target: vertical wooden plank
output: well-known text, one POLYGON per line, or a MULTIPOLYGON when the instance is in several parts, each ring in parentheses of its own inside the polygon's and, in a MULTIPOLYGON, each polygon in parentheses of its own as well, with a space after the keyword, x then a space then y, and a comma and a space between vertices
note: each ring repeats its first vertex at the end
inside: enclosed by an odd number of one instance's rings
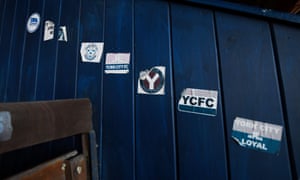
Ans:
MULTIPOLYGON (((77 64, 79 56, 78 50, 79 48, 79 31, 80 19, 81 0, 61 0, 61 10, 59 19, 59 23, 55 29, 57 31, 56 35, 55 40, 58 44, 57 49, 57 58, 55 63, 54 82, 55 80, 54 89, 54 99, 69 99, 76 98, 77 69, 77 64)), ((80 138, 76 137, 71 137, 53 144, 52 149, 53 153, 56 153, 68 151, 71 148, 80 148, 80 138)))
MULTIPOLYGON (((78 59, 78 68, 77 91, 77 98, 83 97, 88 98, 92 101, 93 115, 93 128, 96 132, 97 144, 99 145, 97 150, 99 160, 98 166, 100 174, 101 173, 100 169, 101 165, 101 152, 102 148, 101 144, 102 122, 102 84, 103 84, 102 79, 103 78, 102 74, 103 70, 102 63, 85 63, 81 61, 81 58, 78 59)), ((104 0, 83 0, 82 3, 80 17, 80 42, 103 42, 104 38, 103 36, 104 28, 104 0)), ((103 55, 101 60, 103 62, 103 55)), ((77 52, 79 54, 79 48, 77 52)))
POLYGON ((289 133, 290 141, 290 151, 293 155, 292 164, 296 172, 294 172, 296 176, 295 179, 300 179, 300 143, 299 139, 300 135, 300 131, 298 130, 300 115, 300 104, 299 106, 300 98, 299 92, 300 88, 300 75, 299 71, 300 63, 300 52, 297 45, 299 43, 300 37, 299 28, 282 25, 274 24, 274 31, 276 43, 275 47, 277 52, 279 62, 280 70, 280 79, 283 86, 283 92, 282 92, 285 102, 283 105, 285 106, 287 125, 288 123, 287 132, 289 133))
MULTIPOLYGON (((0 3, 0 21, 1 19, 0 26, 0 54, 1 58, 0 63, 0 101, 3 102, 7 101, 7 88, 9 79, 9 75, 12 70, 10 66, 12 59, 13 54, 12 49, 15 45, 14 41, 15 37, 15 33, 16 19, 18 11, 18 7, 22 4, 14 0, 12 1, 8 1, 2 0, 0 3)), ((0 175, 0 179, 8 176, 12 172, 15 167, 12 163, 10 164, 7 163, 15 160, 16 155, 12 154, 5 154, 7 155, 0 154, 0 169, 7 169, 5 172, 1 171, 0 175)), ((24 6, 25 8, 26 11, 26 6, 24 6)), ((16 52, 17 54, 17 49, 16 52)))
POLYGON ((60 23, 58 28, 65 27, 66 29, 65 40, 59 40, 59 31, 57 36, 58 44, 58 54, 56 70, 55 75, 55 99, 61 99, 74 98, 76 93, 77 67, 77 61, 79 57, 78 48, 79 50, 79 38, 78 34, 79 28, 79 21, 81 4, 81 0, 62 0, 62 10, 60 19, 60 23))
POLYGON ((5 12, 6 0, 0 0, 0 11, 1 9, 0 14, 0 21, 1 19, 0 26, 0 41, 1 43, 2 30, 4 29, 2 29, 4 22, 3 15, 4 17, 5 12))
POLYGON ((16 17, 14 23, 13 39, 13 43, 11 49, 13 50, 11 56, 10 60, 8 77, 7 78, 6 101, 10 102, 14 102, 18 100, 18 94, 20 79, 20 71, 22 67, 21 65, 24 53, 25 43, 25 38, 27 33, 26 26, 29 8, 28 5, 29 5, 28 0, 25 0, 21 1, 17 1, 16 17))
POLYGON ((38 13, 40 16, 40 24, 38 28, 35 32, 29 33, 27 30, 26 35, 26 40, 25 44, 24 55, 22 63, 21 79, 19 93, 19 99, 17 100, 26 101, 31 101, 35 100, 35 92, 37 64, 39 58, 40 50, 40 46, 42 35, 42 25, 41 21, 43 18, 44 4, 44 0, 43 1, 37 0, 31 0, 30 2, 29 13, 26 19, 26 24, 27 22, 29 17, 34 13, 38 13))
POLYGON ((228 137, 231 173, 231 179, 261 179, 262 177, 266 179, 291 179, 291 172, 286 139, 285 130, 283 131, 280 150, 279 154, 272 154, 241 147, 230 136, 232 131, 233 121, 237 116, 240 117, 279 125, 284 127, 282 108, 280 99, 275 66, 274 57, 269 27, 267 23, 253 19, 231 15, 223 13, 216 13, 217 33, 218 37, 224 95, 224 104, 226 119, 228 137))
POLYGON ((221 91, 219 81, 217 52, 216 47, 216 40, 214 32, 214 19, 211 11, 184 5, 172 4, 171 8, 172 28, 172 40, 174 67, 174 74, 176 106, 184 89, 188 88, 210 90, 218 91, 218 99, 217 112, 216 116, 210 116, 179 111, 176 112, 177 122, 177 131, 178 163, 179 179, 227 179, 226 148, 222 109, 221 91))
MULTIPOLYGON (((130 53, 131 57, 130 56, 129 74, 108 74, 104 73, 103 78, 103 129, 103 170, 102 179, 134 179, 134 121, 134 116, 133 112, 134 104, 134 94, 135 90, 133 85, 134 79, 134 71, 132 66, 133 62, 133 23, 132 19, 133 13, 133 4, 132 0, 110 0, 105 3, 105 53, 130 53)), ((105 64, 105 57, 101 63, 105 64)))
POLYGON ((16 0, 10 0, 12 1, 7 1, 3 10, 3 17, 1 21, 2 25, 2 27, 0 30, 0 54, 1 58, 0 65, 0 100, 2 103, 5 99, 5 94, 7 83, 7 77, 9 69, 8 68, 10 59, 12 42, 13 38, 13 32, 12 34, 13 29, 13 25, 15 14, 15 8, 16 0))
POLYGON ((45 0, 45 7, 44 18, 42 22, 42 26, 41 26, 43 33, 41 40, 40 58, 39 58, 37 71, 36 90, 35 95, 37 100, 49 100, 54 98, 53 96, 54 90, 55 72, 57 57, 58 40, 57 39, 58 31, 58 27, 60 23, 61 4, 61 0, 45 0), (45 21, 51 21, 55 24, 54 31, 54 35, 53 39, 50 39, 46 41, 44 39, 44 34, 46 30, 45 27, 45 21))
MULTIPOLYGON (((136 105, 135 103, 136 129, 136 179, 158 179, 176 179, 175 139, 174 124, 173 98, 172 93, 173 90, 171 85, 172 81, 172 67, 171 58, 170 35, 169 6, 167 2, 155 1, 149 1, 137 0, 135 3, 135 30, 135 79, 136 105), (162 70, 156 70, 156 77, 160 77, 159 81, 164 82, 165 90, 164 95, 138 94, 138 80, 141 72, 157 66, 161 66, 165 67, 165 77, 163 77, 162 70)), ((150 86, 147 91, 150 92, 150 86)), ((148 87, 146 82, 145 87, 148 87)))

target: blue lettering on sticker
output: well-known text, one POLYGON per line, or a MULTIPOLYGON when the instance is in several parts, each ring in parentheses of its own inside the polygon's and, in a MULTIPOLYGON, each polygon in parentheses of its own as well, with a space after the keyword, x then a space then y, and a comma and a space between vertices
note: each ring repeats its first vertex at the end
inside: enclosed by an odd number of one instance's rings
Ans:
POLYGON ((30 25, 33 25, 38 23, 38 18, 31 18, 30 21, 30 25))

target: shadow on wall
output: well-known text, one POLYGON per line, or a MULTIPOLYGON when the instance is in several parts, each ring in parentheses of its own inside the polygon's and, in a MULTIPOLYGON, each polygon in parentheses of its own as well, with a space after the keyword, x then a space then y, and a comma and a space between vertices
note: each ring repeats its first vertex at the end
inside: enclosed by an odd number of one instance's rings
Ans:
POLYGON ((300 0, 296 1, 298 0, 225 0, 228 1, 243 4, 250 5, 266 9, 271 9, 279 11, 289 12, 293 14, 298 14, 300 11, 300 0))

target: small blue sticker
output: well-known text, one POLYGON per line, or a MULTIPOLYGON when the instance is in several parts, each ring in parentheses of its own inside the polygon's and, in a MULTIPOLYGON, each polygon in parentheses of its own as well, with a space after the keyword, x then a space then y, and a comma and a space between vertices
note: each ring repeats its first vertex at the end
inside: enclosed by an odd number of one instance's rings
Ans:
POLYGON ((282 134, 282 126, 256 121, 238 117, 236 117, 234 121, 232 135, 232 137, 240 146, 256 150, 270 153, 275 154, 279 153, 280 149, 281 140, 282 134))

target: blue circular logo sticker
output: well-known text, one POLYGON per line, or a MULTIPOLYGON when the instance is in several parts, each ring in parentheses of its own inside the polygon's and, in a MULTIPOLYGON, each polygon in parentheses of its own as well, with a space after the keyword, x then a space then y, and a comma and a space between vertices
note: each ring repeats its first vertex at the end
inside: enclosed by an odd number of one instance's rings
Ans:
POLYGON ((86 52, 85 52, 84 56, 86 59, 91 61, 95 59, 96 58, 98 49, 97 46, 92 44, 93 45, 88 45, 85 49, 86 52))
POLYGON ((40 22, 40 15, 37 13, 33 13, 29 18, 27 22, 27 30, 29 33, 33 33, 39 28, 40 22))

